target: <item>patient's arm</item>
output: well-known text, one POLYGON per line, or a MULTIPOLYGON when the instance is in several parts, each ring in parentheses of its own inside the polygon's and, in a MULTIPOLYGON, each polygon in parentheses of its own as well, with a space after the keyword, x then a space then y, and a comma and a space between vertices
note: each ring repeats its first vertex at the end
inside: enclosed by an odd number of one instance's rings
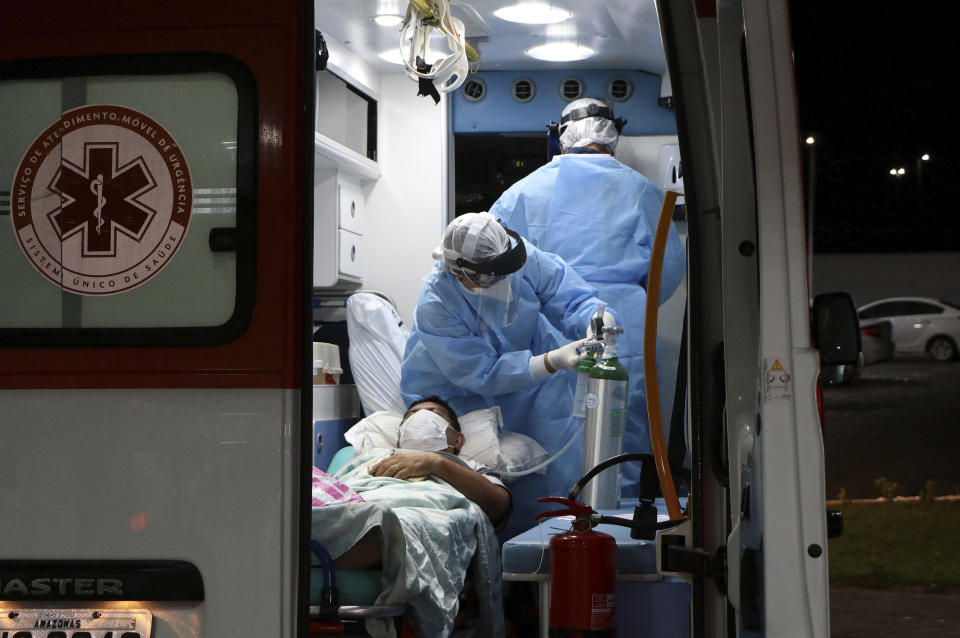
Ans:
POLYGON ((492 483, 482 475, 437 453, 402 450, 369 468, 373 476, 389 476, 402 479, 407 479, 425 476, 432 474, 444 480, 481 508, 492 522, 496 523, 506 514, 510 505, 510 495, 506 489, 492 483))
POLYGON ((379 527, 373 527, 353 546, 334 560, 334 567, 341 569, 355 569, 379 567, 382 559, 382 534, 379 527))

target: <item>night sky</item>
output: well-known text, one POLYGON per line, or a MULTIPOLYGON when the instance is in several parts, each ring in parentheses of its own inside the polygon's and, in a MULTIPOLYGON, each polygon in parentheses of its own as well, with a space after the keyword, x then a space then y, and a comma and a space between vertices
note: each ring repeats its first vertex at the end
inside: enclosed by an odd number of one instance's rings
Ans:
MULTIPOLYGON (((960 4, 945 0, 907 2, 826 0, 792 0, 791 11, 802 137, 816 137, 814 164, 814 224, 815 252, 960 251, 960 20, 960 4), (918 160, 925 152, 931 156, 918 175, 918 160), (889 175, 890 168, 902 168, 907 172, 901 178, 889 175)), ((805 180, 809 178, 809 149, 803 144, 805 180)))

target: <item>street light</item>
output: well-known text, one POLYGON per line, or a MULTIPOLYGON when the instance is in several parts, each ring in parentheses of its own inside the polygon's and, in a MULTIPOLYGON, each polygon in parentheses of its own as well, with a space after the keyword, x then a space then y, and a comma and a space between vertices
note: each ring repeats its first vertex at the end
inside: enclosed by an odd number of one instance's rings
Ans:
POLYGON ((930 156, 928 153, 924 153, 917 159, 916 163, 916 167, 918 179, 918 187, 922 188, 922 177, 923 163, 930 160, 930 156))
POLYGON ((919 196, 920 207, 925 209, 923 177, 923 164, 930 160, 930 155, 924 152, 916 162, 917 180, 917 184, 919 196))
POLYGON ((815 138, 812 136, 807 136, 804 142, 809 146, 808 157, 808 189, 806 210, 807 216, 807 267, 808 284, 812 289, 813 285, 813 272, 812 268, 814 239, 814 207, 815 185, 815 138))

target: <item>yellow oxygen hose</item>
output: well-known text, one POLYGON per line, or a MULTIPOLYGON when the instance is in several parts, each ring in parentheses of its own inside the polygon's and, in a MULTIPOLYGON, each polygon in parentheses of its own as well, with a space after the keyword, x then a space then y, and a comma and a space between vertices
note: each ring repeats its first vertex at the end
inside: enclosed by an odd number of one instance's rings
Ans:
POLYGON ((669 465, 663 430, 657 373, 656 344, 661 277, 665 250, 670 224, 677 196, 677 192, 667 191, 660 213, 651 254, 647 288, 647 301, 645 311, 644 344, 644 368, 649 426, 653 454, 670 520, 679 520, 683 518, 682 512, 669 465))

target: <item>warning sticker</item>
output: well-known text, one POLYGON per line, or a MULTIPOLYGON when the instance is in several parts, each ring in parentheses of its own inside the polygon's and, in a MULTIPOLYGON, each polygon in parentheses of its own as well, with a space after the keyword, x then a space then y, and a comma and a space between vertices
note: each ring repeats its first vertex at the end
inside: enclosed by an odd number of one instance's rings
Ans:
POLYGON ((616 598, 615 594, 603 593, 599 594, 595 593, 591 595, 591 608, 590 629, 593 631, 600 631, 612 629, 616 626, 616 617, 615 612, 616 602, 616 598))
POLYGON ((791 375, 784 366, 779 358, 774 359, 765 359, 765 401, 772 401, 789 400, 792 396, 792 392, 791 375))

